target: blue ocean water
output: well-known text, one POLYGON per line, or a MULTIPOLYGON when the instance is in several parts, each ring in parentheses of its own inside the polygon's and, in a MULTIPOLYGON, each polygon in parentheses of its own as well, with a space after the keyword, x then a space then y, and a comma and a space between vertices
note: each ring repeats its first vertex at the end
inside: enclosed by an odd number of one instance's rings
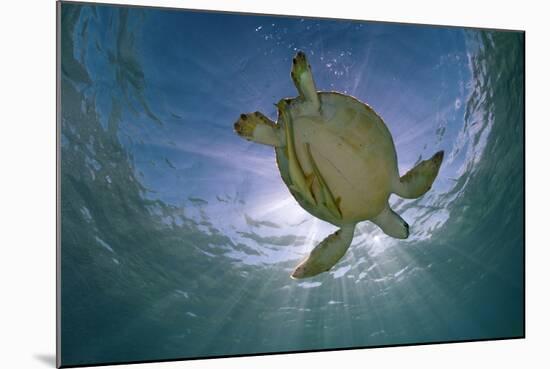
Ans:
POLYGON ((198 12, 62 3, 61 8, 60 112, 61 136, 61 356, 63 365, 89 364, 465 340, 517 337, 524 335, 524 37, 522 33, 397 24, 198 12), (289 75, 291 60, 298 49, 306 52, 319 89, 346 92, 369 104, 383 117, 394 138, 401 174, 440 149, 447 153, 433 189, 420 199, 406 200, 391 196, 390 204, 412 227, 408 240, 391 239, 369 222, 360 223, 347 255, 329 272, 308 280, 290 280, 290 271, 321 240, 335 229, 300 209, 280 178, 272 148, 244 141, 232 131, 239 114, 258 110, 276 120, 275 103, 282 97, 297 95, 289 75))

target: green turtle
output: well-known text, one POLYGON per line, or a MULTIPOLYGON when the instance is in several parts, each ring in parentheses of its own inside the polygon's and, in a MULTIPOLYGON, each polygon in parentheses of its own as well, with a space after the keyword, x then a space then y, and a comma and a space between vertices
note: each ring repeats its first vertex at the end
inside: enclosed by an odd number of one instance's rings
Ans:
POLYGON ((351 96, 336 92, 317 91, 310 67, 303 52, 298 52, 292 62, 291 76, 300 96, 280 100, 277 105, 278 115, 277 124, 259 112, 242 114, 234 126, 235 131, 245 139, 274 147, 281 177, 298 203, 314 216, 340 228, 326 238, 312 250, 308 257, 297 266, 291 275, 294 279, 311 277, 330 270, 344 255, 352 242, 355 227, 358 222, 369 220, 391 237, 405 240, 409 235, 409 226, 388 204, 389 195, 393 193, 404 198, 418 198, 429 190, 437 175, 443 159, 444 151, 439 151, 429 159, 422 161, 404 175, 399 177, 396 151, 391 134, 380 116, 368 105, 351 96))

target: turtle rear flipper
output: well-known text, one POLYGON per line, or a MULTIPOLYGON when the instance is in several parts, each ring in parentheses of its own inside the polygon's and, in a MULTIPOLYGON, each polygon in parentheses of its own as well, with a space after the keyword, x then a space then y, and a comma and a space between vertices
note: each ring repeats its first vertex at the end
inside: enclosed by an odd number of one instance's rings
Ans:
POLYGON ((301 97, 307 102, 311 103, 314 110, 319 112, 320 108, 320 102, 316 87, 313 78, 310 66, 303 51, 299 51, 293 59, 293 64, 291 74, 292 79, 301 97))
POLYGON ((253 112, 255 113, 241 114, 238 121, 234 125, 235 132, 245 139, 259 143, 276 147, 280 147, 284 146, 284 135, 281 134, 277 125, 263 114, 259 112, 253 112))

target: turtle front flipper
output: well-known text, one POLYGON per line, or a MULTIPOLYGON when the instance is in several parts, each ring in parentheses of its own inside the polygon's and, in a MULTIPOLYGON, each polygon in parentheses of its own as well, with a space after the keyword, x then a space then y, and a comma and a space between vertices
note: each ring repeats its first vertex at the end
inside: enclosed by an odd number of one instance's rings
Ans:
POLYGON ((421 162, 396 181, 395 182, 392 189, 395 194, 404 198, 416 198, 421 196, 427 192, 431 187, 439 171, 443 159, 444 153, 443 151, 439 151, 429 159, 421 162))
POLYGON ((234 128, 237 133, 238 134, 245 139, 259 143, 276 147, 280 147, 284 146, 284 136, 281 135, 277 125, 263 114, 259 112, 253 112, 255 113, 241 114, 239 120, 234 124, 234 128))
POLYGON ((315 85, 312 74, 310 65, 308 63, 304 52, 299 51, 293 59, 293 64, 291 74, 292 79, 301 97, 307 102, 311 103, 317 112, 320 108, 320 102, 315 85))
POLYGON ((297 266, 291 275, 291 278, 296 279, 308 278, 330 270, 345 254, 352 242, 355 226, 355 224, 346 224, 343 227, 327 237, 312 250, 308 257, 297 266))

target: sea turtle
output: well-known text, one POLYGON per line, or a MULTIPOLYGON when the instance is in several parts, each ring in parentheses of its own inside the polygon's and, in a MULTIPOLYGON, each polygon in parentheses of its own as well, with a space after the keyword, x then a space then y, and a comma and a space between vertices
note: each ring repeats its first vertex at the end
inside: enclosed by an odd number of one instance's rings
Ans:
POLYGON ((340 228, 326 238, 311 251, 310 255, 297 266, 291 275, 294 279, 311 277, 331 269, 343 256, 351 244, 356 224, 369 219, 390 236, 401 239, 409 237, 409 225, 389 207, 388 200, 391 193, 406 198, 416 198, 426 193, 431 187, 437 175, 443 159, 443 151, 439 151, 429 159, 422 161, 404 175, 399 177, 396 152, 391 134, 380 116, 368 105, 351 96, 336 92, 321 92, 316 89, 311 70, 304 53, 299 51, 292 60, 291 77, 299 93, 298 97, 282 99, 277 103, 278 119, 276 124, 260 112, 242 114, 234 126, 235 131, 245 139, 274 147, 281 177, 298 203, 314 216, 340 228))

